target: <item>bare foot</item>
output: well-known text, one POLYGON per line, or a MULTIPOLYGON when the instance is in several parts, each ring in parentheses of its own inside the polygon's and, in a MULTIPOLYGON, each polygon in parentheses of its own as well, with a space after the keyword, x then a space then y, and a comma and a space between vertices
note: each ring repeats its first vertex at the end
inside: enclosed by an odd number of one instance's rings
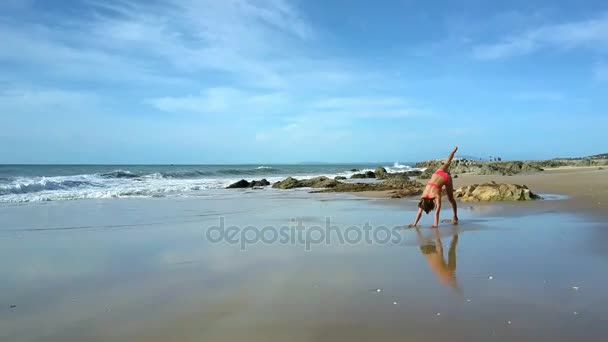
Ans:
POLYGON ((413 228, 418 227, 414 224, 410 224, 406 227, 411 228, 413 228))

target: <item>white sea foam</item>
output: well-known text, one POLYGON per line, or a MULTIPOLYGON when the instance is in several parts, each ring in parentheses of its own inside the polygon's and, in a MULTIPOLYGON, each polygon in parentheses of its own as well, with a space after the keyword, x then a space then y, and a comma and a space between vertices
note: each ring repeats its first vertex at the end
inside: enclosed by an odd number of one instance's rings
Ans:
MULTIPOLYGON (((374 169, 363 169, 356 171, 345 171, 333 173, 313 172, 306 174, 275 174, 277 169, 266 166, 258 166, 257 170, 267 170, 268 174, 263 173, 252 175, 241 175, 235 170, 226 170, 228 175, 218 176, 207 171, 193 170, 175 170, 147 173, 118 170, 102 173, 63 176, 41 177, 13 177, 0 179, 0 203, 11 203, 87 199, 142 197, 193 196, 203 196, 211 190, 217 190, 224 189, 229 185, 243 178, 249 180, 266 178, 271 184, 288 176, 292 176, 298 179, 307 179, 320 176, 331 178, 338 176, 349 178, 356 173, 363 173, 374 169)), ((388 172, 401 172, 412 168, 396 163, 391 167, 385 167, 388 172)))
MULTIPOLYGON (((198 192, 210 189, 222 189, 239 179, 229 178, 195 179, 167 179, 154 175, 150 175, 136 179, 114 178, 106 178, 96 175, 79 175, 75 176, 20 178, 6 184, 0 185, 0 202, 28 202, 85 199, 144 197, 189 196, 197 196, 198 192)), ((271 177, 268 181, 278 181, 281 177, 271 177)))

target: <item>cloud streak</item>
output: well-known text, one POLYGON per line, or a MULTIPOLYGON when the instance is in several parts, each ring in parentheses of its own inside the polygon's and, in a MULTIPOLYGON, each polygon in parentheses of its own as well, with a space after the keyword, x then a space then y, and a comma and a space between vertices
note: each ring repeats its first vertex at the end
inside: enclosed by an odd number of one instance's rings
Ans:
POLYGON ((580 47, 590 49, 605 50, 608 46, 608 12, 601 15, 590 19, 559 24, 551 24, 532 29, 521 33, 508 36, 495 43, 475 45, 472 52, 474 58, 482 60, 493 60, 519 56, 550 48, 561 50, 567 50, 580 47))

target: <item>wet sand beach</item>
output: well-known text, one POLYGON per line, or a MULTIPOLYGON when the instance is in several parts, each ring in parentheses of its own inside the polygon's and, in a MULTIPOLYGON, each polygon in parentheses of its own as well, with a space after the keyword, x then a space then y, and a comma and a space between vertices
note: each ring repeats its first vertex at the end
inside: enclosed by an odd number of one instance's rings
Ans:
POLYGON ((603 341, 608 334, 607 289, 608 255, 604 203, 608 186, 605 169, 551 170, 542 174, 504 177, 460 175, 455 186, 491 181, 526 184, 535 192, 567 195, 567 199, 510 204, 460 204, 461 225, 443 224, 437 232, 429 228, 431 216, 423 217, 421 230, 404 229, 414 216, 415 199, 388 200, 344 194, 311 194, 304 190, 225 190, 211 197, 189 198, 76 200, 0 206, 0 341, 333 341, 338 340, 365 341, 382 338, 423 341, 446 339, 453 341, 603 341), (232 240, 208 234, 224 217, 225 226, 238 227, 232 240), (267 228, 265 241, 258 235, 264 226, 286 227, 287 242, 267 228), (372 237, 368 242, 364 236, 368 230, 372 237), (326 229, 327 217, 332 228, 326 229))

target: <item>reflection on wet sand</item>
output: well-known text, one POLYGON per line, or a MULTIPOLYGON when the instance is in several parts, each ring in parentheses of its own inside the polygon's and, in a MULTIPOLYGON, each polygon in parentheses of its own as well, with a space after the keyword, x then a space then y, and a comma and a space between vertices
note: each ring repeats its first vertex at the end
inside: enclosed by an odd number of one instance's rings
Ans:
POLYGON ((433 237, 425 237, 422 233, 419 228, 416 228, 419 246, 422 253, 431 269, 435 274, 441 283, 453 289, 460 294, 461 290, 456 277, 456 249, 458 242, 458 234, 454 231, 452 235, 452 239, 449 246, 447 263, 445 260, 442 241, 438 229, 433 229, 433 237))

